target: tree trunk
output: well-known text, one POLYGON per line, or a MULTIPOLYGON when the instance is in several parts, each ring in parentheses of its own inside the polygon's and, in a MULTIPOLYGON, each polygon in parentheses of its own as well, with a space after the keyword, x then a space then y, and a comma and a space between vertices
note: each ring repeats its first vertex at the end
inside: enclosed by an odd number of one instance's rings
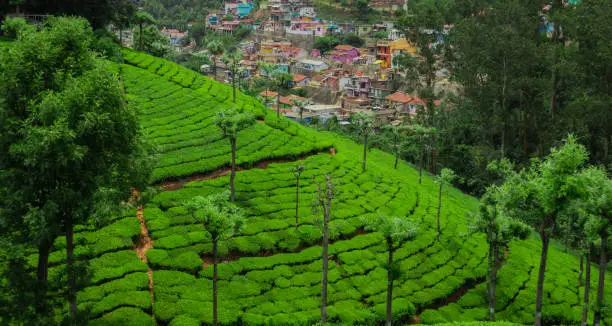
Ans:
POLYGON ((601 310, 603 306, 604 294, 604 285, 606 269, 607 260, 606 249, 607 235, 604 230, 601 235, 601 247, 599 269, 599 275, 597 297, 597 305, 598 309, 595 311, 594 315, 593 326, 600 326, 601 314, 601 310))
POLYGON ((547 255, 549 243, 549 237, 544 227, 544 224, 542 224, 540 232, 542 239, 542 248, 538 278, 537 286, 536 301, 536 309, 534 321, 534 326, 542 326, 542 309, 543 289, 545 273, 547 259, 547 255))
POLYGON ((48 263, 50 250, 52 243, 50 240, 43 240, 38 248, 39 257, 38 258, 37 273, 38 287, 37 285, 38 293, 36 304, 36 313, 40 315, 45 314, 46 304, 46 298, 48 282, 48 263))
POLYGON ((368 140, 368 136, 367 133, 364 137, 364 149, 363 153, 362 170, 365 171, 366 169, 367 151, 368 140))
POLYGON ((297 230, 298 228, 299 208, 299 185, 300 179, 301 178, 297 177, 296 190, 296 199, 295 218, 295 226, 297 230))
POLYGON ((558 72, 556 67, 558 59, 558 54, 555 47, 559 41, 559 24, 555 23, 554 26, 552 39, 553 43, 553 47, 554 55, 553 53, 552 72, 551 82, 552 88, 552 92, 550 102, 550 111, 553 122, 555 118, 556 105, 557 91, 557 83, 558 85, 557 76, 558 72))
POLYGON ((277 90, 278 91, 277 94, 277 119, 281 118, 280 117, 280 85, 277 90))
POLYGON ((139 50, 142 51, 142 41, 143 37, 142 32, 142 25, 144 24, 140 23, 139 26, 139 50))
POLYGON ((592 244, 589 244, 587 253, 586 266, 586 271, 584 286, 584 298, 582 316, 582 326, 586 326, 587 324, 588 313, 589 307, 588 308, 589 302, 590 281, 591 269, 590 271, 591 264, 590 260, 591 258, 592 244))
POLYGON ((439 190, 439 198, 437 214, 437 231, 436 240, 439 241, 440 233, 441 233, 440 226, 440 217, 441 209, 442 195, 443 183, 440 183, 439 190))
POLYGON ((121 27, 119 30, 120 41, 120 45, 122 48, 123 44, 123 35, 121 27))
POLYGON ((236 149, 237 143, 235 138, 231 138, 233 139, 230 139, 232 154, 231 163, 230 184, 230 202, 234 202, 235 198, 235 190, 234 183, 236 171, 236 149))
POLYGON ((213 325, 216 326, 218 325, 218 298, 217 300, 218 294, 217 286, 218 272, 217 262, 218 256, 218 242, 213 240, 213 325))
MULTIPOLYGON (((580 297, 580 289, 583 284, 583 280, 584 262, 584 255, 582 252, 580 255, 579 269, 578 282, 578 288, 577 286, 578 292, 577 290, 578 302, 580 303, 581 298, 580 297)), ((584 242, 581 247, 582 248, 584 248, 584 242)))
POLYGON ((323 326, 326 322, 327 314, 326 308, 327 302, 327 294, 328 272, 328 244, 329 240, 328 227, 329 208, 325 205, 324 212, 323 237, 322 260, 322 298, 321 307, 321 323, 323 326))
POLYGON ((73 224, 72 217, 69 213, 66 217, 66 245, 67 261, 68 283, 68 297, 70 305, 70 319, 72 325, 76 325, 77 314, 76 293, 76 280, 74 268, 74 241, 73 224))
POLYGON ((398 165, 399 155, 399 140, 397 135, 395 135, 394 142, 395 142, 394 147, 395 145, 395 160, 394 169, 397 169, 398 165))
MULTIPOLYGON (((493 247, 496 245, 493 242, 493 237, 491 227, 488 235, 489 243, 488 255, 488 259, 487 290, 487 297, 489 301, 489 307, 492 306, 491 302, 493 301, 492 296, 493 291, 492 288, 492 277, 494 266, 494 251, 493 247)), ((493 321, 493 314, 490 313, 490 320, 493 321)))
MULTIPOLYGON (((236 69, 232 70, 232 77, 233 95, 233 102, 235 105, 236 101, 236 82, 237 78, 236 73, 236 69)), ((235 63, 234 64, 235 66, 235 63)))
POLYGON ((496 244, 494 247, 493 268, 491 274, 491 287, 490 300, 489 305, 490 321, 495 321, 495 310, 496 288, 496 279, 497 273, 499 266, 499 246, 496 244))
POLYGON ((388 281, 387 294, 386 317, 386 326, 392 326, 392 302, 393 280, 392 266, 393 260, 393 245, 392 241, 389 237, 387 240, 387 244, 389 252, 388 259, 388 281))
POLYGON ((420 151, 419 168, 419 184, 423 183, 422 182, 422 174, 423 156, 423 148, 421 147, 420 151))
POLYGON ((395 158, 394 169, 397 169, 398 167, 399 156, 399 152, 396 152, 395 158))
POLYGON ((436 137, 435 133, 431 136, 433 136, 432 156, 432 174, 437 174, 437 164, 436 160, 437 156, 437 150, 436 137))

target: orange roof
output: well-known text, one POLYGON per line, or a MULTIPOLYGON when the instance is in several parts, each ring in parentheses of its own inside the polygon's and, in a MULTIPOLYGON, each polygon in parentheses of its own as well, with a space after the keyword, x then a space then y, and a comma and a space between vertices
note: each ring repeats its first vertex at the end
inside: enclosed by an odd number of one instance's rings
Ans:
POLYGON ((288 95, 290 96, 282 97, 279 100, 280 104, 281 103, 289 105, 294 105, 298 102, 302 102, 307 100, 309 99, 305 98, 299 96, 293 95, 288 95))
POLYGON ((343 51, 348 51, 354 48, 353 46, 347 45, 339 45, 335 47, 336 50, 343 51))
POLYGON ((412 101, 412 97, 401 92, 396 92, 392 94, 387 96, 386 99, 393 102, 405 103, 409 103, 412 101))
POLYGON ((294 74, 293 79, 294 82, 300 82, 307 78, 307 76, 299 74, 294 74))
POLYGON ((321 82, 325 77, 326 76, 320 75, 316 75, 311 79, 314 81, 316 81, 321 82))
POLYGON ((275 97, 279 94, 278 93, 271 91, 268 89, 265 91, 260 93, 261 96, 268 97, 275 97))

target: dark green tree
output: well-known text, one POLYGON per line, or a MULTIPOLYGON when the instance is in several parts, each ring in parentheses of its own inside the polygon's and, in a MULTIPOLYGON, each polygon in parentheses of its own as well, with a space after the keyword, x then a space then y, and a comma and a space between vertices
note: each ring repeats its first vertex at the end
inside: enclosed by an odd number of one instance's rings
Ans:
POLYGON ((137 49, 142 51, 144 50, 143 43, 143 26, 146 25, 150 25, 155 24, 155 21, 153 17, 148 13, 141 10, 138 10, 134 15, 134 22, 139 26, 138 41, 138 47, 137 49))
POLYGON ((92 31, 86 20, 74 18, 50 18, 42 30, 18 40, 2 62, 0 81, 3 90, 0 94, 0 153, 0 164, 3 189, 12 196, 1 199, 11 203, 3 212, 4 223, 11 226, 6 232, 20 232, 27 235, 27 244, 38 248, 37 284, 38 292, 36 301, 32 303, 42 313, 48 312, 46 296, 49 254, 52 242, 62 234, 66 235, 68 288, 71 324, 77 321, 76 291, 77 277, 74 265, 74 225, 88 222, 103 200, 117 205, 131 196, 133 188, 143 189, 147 183, 151 165, 144 163, 146 155, 141 144, 136 111, 125 103, 122 88, 116 76, 89 50, 92 40, 92 31), (41 48, 47 54, 41 57, 41 48))

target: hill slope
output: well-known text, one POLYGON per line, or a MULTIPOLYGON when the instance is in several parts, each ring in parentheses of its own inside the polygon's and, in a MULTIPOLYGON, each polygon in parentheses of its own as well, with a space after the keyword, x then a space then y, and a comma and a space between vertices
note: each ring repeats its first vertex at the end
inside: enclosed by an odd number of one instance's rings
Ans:
MULTIPOLYGON (((361 172, 362 146, 332 134, 317 132, 284 119, 278 121, 275 115, 252 98, 239 94, 236 106, 254 111, 260 121, 238 136, 238 159, 243 169, 236 177, 237 202, 248 214, 248 223, 242 235, 221 244, 223 262, 220 266, 220 321, 225 324, 312 324, 319 320, 321 251, 317 217, 312 213, 313 177, 329 173, 336 187, 336 196, 332 203, 329 317, 335 323, 359 324, 383 320, 386 282, 386 255, 381 236, 363 231, 363 215, 380 212, 414 219, 420 223, 418 237, 396 252, 402 273, 394 289, 394 316, 408 324, 415 312, 422 323, 483 320, 488 316, 484 282, 487 249, 483 236, 467 234, 467 214, 476 212, 478 201, 454 189, 445 190, 442 212, 443 233, 440 242, 435 241, 435 214, 437 207, 437 186, 429 176, 419 186, 417 172, 406 163, 393 170, 393 156, 376 150, 369 151, 367 172, 361 172), (295 179, 290 170, 299 159, 306 167, 300 186, 299 228, 295 228, 295 179)), ((76 253, 80 260, 89 262, 93 278, 77 297, 81 310, 88 310, 94 324, 148 324, 197 325, 212 321, 210 252, 211 245, 205 230, 187 215, 183 203, 194 196, 211 194, 227 188, 228 178, 222 175, 230 160, 229 145, 213 122, 215 112, 232 105, 230 88, 167 61, 125 50, 126 64, 113 66, 124 82, 128 101, 139 108, 144 133, 160 148, 160 159, 152 181, 169 190, 161 192, 140 212, 132 211, 110 220, 104 228, 80 227, 76 239, 79 244, 76 253)), ((499 274, 497 319, 521 323, 532 323, 540 245, 536 238, 511 243, 506 261, 499 274)), ((549 323, 577 322, 580 316, 577 286, 578 259, 554 247, 550 249, 543 312, 549 323)), ((51 256, 50 278, 60 280, 65 254, 65 239, 58 238, 51 256)), ((594 297, 597 267, 593 265, 591 277, 594 297)), ((607 301, 612 300, 612 281, 606 285, 607 301)))

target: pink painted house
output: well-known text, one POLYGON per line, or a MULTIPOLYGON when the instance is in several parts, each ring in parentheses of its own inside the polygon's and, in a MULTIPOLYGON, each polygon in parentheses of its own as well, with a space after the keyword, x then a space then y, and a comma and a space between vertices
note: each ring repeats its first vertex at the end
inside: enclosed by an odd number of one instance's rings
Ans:
POLYGON ((337 45, 334 50, 331 54, 332 60, 346 64, 352 64, 354 59, 359 57, 359 49, 355 47, 348 45, 337 45))

